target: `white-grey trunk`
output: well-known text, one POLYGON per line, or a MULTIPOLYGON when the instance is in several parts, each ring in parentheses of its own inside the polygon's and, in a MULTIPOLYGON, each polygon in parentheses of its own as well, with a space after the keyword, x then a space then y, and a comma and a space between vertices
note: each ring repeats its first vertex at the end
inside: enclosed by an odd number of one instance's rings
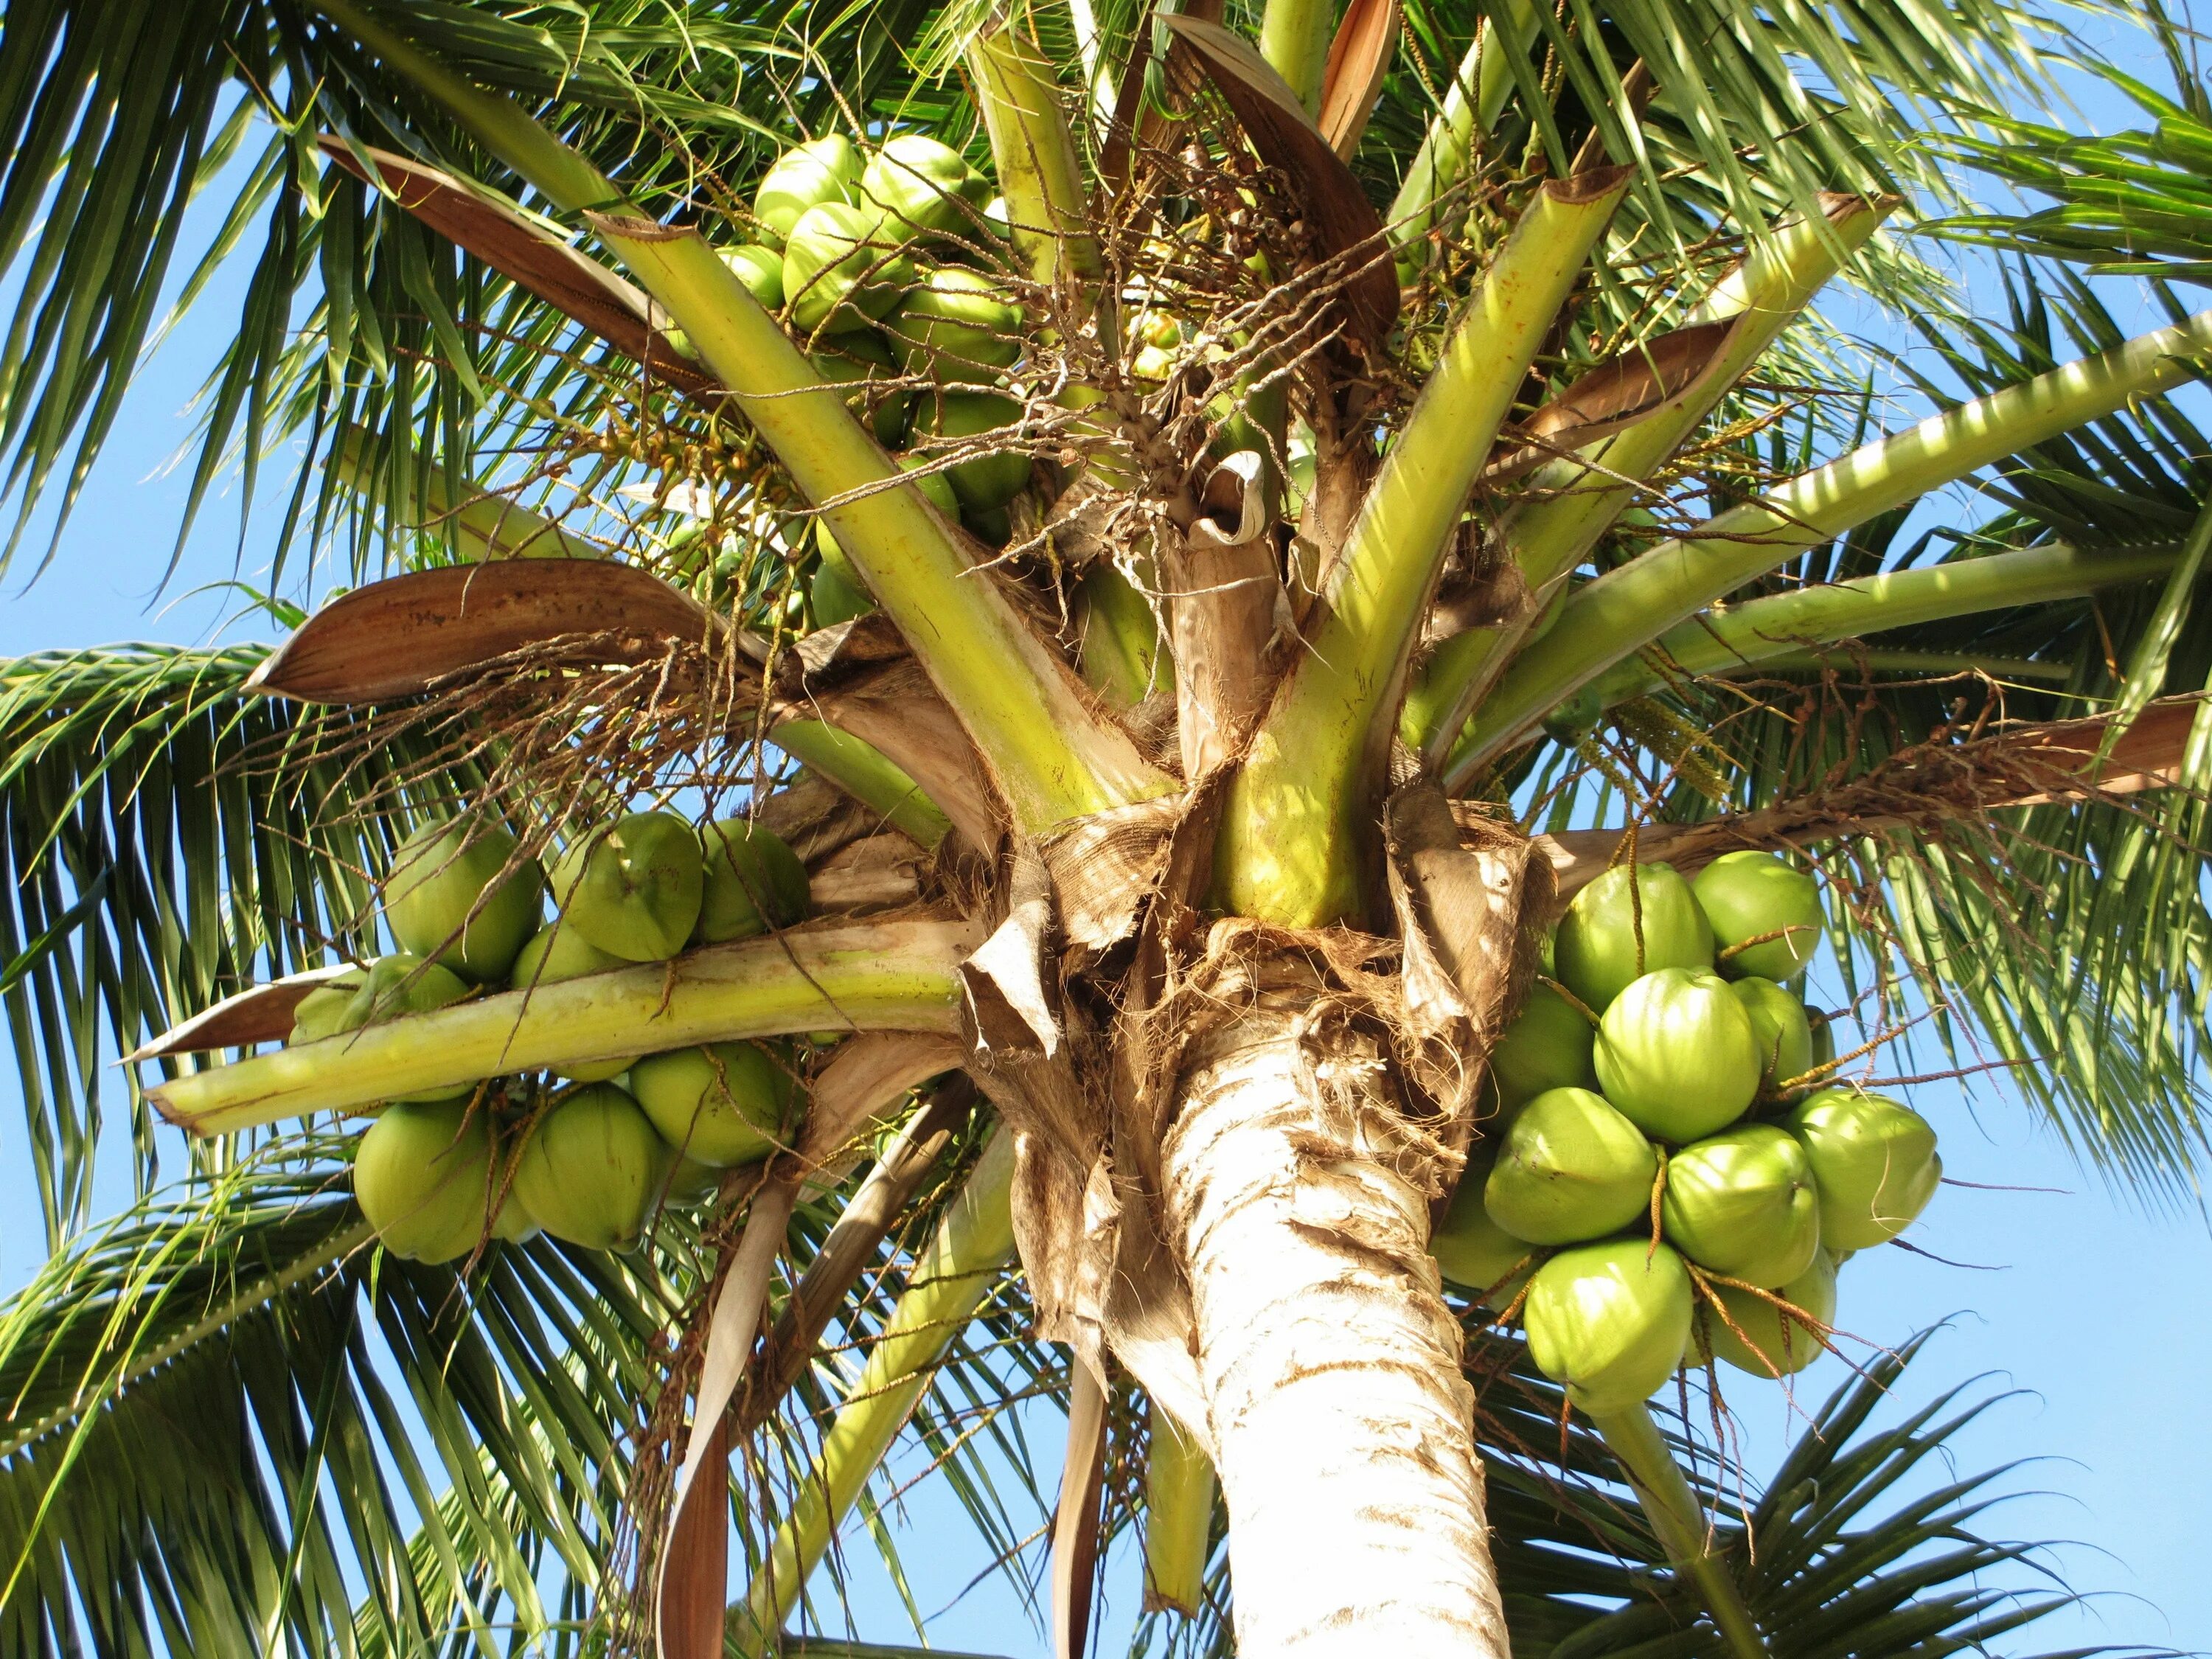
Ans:
POLYGON ((1462 1373, 1462 1334, 1442 1300, 1437 1269, 1427 1254, 1428 1199, 1414 1178, 1430 1159, 1406 1132, 1376 1054, 1336 1027, 1322 1054, 1300 1036, 1295 1007, 1266 1007, 1200 1042, 1182 1074, 1180 1114, 1164 1150, 1169 1225, 1182 1250, 1194 1293, 1200 1371, 1228 1515, 1237 1651, 1246 1659, 1344 1655, 1345 1659, 1504 1659, 1510 1650, 1487 1541, 1484 1485, 1472 1437, 1473 1395, 1462 1373))

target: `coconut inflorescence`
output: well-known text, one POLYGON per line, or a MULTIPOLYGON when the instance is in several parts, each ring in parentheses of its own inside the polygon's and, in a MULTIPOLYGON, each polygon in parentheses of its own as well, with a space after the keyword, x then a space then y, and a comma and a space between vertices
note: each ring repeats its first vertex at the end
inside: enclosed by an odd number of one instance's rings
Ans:
POLYGON ((1496 1117, 1474 1153, 1431 1242, 1443 1276, 1487 1307, 1523 1322, 1533 1357, 1579 1407, 1601 1417, 1639 1403, 1684 1363, 1717 1359, 1759 1377, 1788 1376, 1825 1351, 1835 1316, 1838 1267, 1849 1252, 1893 1237, 1921 1212, 1941 1177, 1933 1129, 1899 1101, 1820 1084, 1835 1051, 1829 1018, 1808 1012, 1797 989, 1822 933, 1820 896, 1810 878, 1780 859, 1753 852, 1726 856, 1688 882, 1667 865, 1620 866, 1582 889, 1545 948, 1542 970, 1489 1057, 1496 1117))

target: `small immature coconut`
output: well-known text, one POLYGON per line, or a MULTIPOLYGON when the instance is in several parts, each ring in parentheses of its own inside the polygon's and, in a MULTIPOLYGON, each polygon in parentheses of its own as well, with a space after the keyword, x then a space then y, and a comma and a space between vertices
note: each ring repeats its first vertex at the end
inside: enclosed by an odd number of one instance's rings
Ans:
POLYGON ((817 568, 809 585, 809 599, 814 626, 825 629, 868 614, 876 609, 875 602, 841 559, 834 563, 825 556, 817 568))
POLYGON ((1595 1082, 1592 1062, 1595 1030, 1583 1013, 1548 985, 1534 985, 1520 1014, 1502 1031, 1489 1056, 1489 1073, 1498 1085, 1502 1102, 1509 1110, 1547 1091, 1563 1087, 1587 1088, 1595 1082))
POLYGON ((1916 1112, 1893 1099, 1847 1088, 1830 1088, 1808 1097, 1787 1118, 1788 1131, 1802 1144, 1820 1195, 1821 1240, 1832 1252, 1847 1252, 1882 1243, 1901 1233, 1923 1210, 1942 1180, 1942 1165, 1933 1127, 1916 1112))
POLYGON ((631 1086, 636 1099, 663 1139, 689 1158, 717 1169, 756 1162, 773 1152, 796 1089, 793 1078, 780 1059, 758 1042, 732 1042, 665 1052, 640 1060, 632 1069, 631 1086))
POLYGON ((1761 1074, 1761 1054, 1751 1018, 1726 982, 1710 971, 1668 967, 1639 978, 1621 992, 1602 1015, 1594 1052, 1594 1067, 1605 1097, 1639 1127, 1656 1137, 1680 1143, 1698 1139, 1741 1117, 1756 1095, 1761 1074))
POLYGON ((1554 1255, 1534 1276, 1522 1309, 1530 1354, 1547 1376, 1565 1383, 1571 1403, 1596 1417, 1619 1413, 1645 1401, 1668 1380, 1682 1359, 1691 1331, 1693 1293, 1686 1267, 1674 1249, 1632 1236, 1582 1245, 1554 1255))
POLYGON ((825 202, 848 203, 855 199, 865 163, 856 147, 842 135, 832 135, 803 143, 783 154, 763 178, 755 198, 755 215, 761 223, 763 240, 769 246, 781 249, 797 221, 809 210, 825 202))
MULTIPOLYGON (((963 508, 976 514, 1002 507, 1029 485, 1032 465, 1027 452, 1016 448, 978 454, 948 468, 946 474, 963 508)), ((943 392, 922 404, 918 418, 939 437, 956 440, 971 438, 1012 426, 1020 417, 1021 407, 1012 399, 992 393, 943 392)))
POLYGON ((887 326, 902 365, 908 374, 927 374, 944 380, 957 382, 986 379, 991 370, 1012 365, 1022 351, 1023 312, 1000 283, 986 274, 963 266, 940 266, 927 273, 919 286, 906 295, 902 308, 887 326))
POLYGON ((295 1006, 288 1043, 295 1046, 325 1038, 347 1029, 342 1023, 356 994, 367 981, 367 970, 351 968, 308 993, 295 1006))
POLYGON ((1771 979, 1754 977, 1732 981, 1730 988, 1750 1018, 1762 1060, 1762 1088, 1767 1088, 1805 1075, 1814 1066, 1814 1040, 1804 1005, 1792 992, 1771 979))
POLYGON ((1444 1220, 1432 1233, 1429 1249, 1446 1279, 1476 1295, 1483 1304, 1500 1309, 1510 1305, 1526 1281, 1538 1249, 1505 1232, 1488 1214, 1483 1198, 1489 1168, 1472 1160, 1462 1175, 1444 1220))
POLYGON ((1676 1249, 1710 1271, 1761 1286, 1785 1285, 1806 1271, 1820 1243, 1820 1203, 1804 1151, 1787 1132, 1771 1124, 1738 1126, 1680 1150, 1668 1160, 1662 1213, 1663 1235, 1676 1249))
POLYGON ((1508 1233, 1533 1243, 1565 1244, 1597 1238, 1622 1229, 1648 1212, 1658 1167, 1656 1151, 1638 1127, 1600 1096, 1583 1089, 1567 1087, 1550 1091, 1528 1102, 1508 1125, 1484 1189, 1486 1206, 1493 1220, 1508 1233))
POLYGON ((1758 976, 1784 982, 1802 975, 1817 951, 1825 926, 1818 888, 1813 878, 1774 855, 1748 849, 1724 854, 1703 869, 1692 885, 1710 923, 1720 969, 1727 977, 1758 976))
POLYGON ((710 823, 702 835, 705 880, 702 908, 693 937, 700 943, 719 943, 748 938, 804 920, 810 908, 810 883, 805 869, 787 843, 772 830, 739 817, 710 823))
POLYGON ((502 828, 446 820, 424 826, 398 848, 381 896, 387 922, 402 951, 427 958, 475 983, 488 983, 503 977, 540 921, 544 877, 536 859, 522 860, 511 875, 506 873, 518 848, 515 837, 502 828))
POLYGON ((757 244, 744 244, 717 250, 719 257, 763 307, 773 312, 780 309, 783 302, 783 262, 781 250, 757 244))
POLYGON ((595 1249, 626 1249, 636 1244, 670 1168, 672 1154, 632 1097, 611 1085, 600 1084, 581 1088, 552 1107, 531 1131, 514 1174, 514 1189, 526 1211, 546 1232, 572 1243, 595 1249))
POLYGON ((908 134, 891 137, 866 165, 859 185, 860 199, 880 209, 902 235, 919 237, 964 234, 975 228, 975 215, 969 210, 978 178, 960 154, 927 135, 908 134))
POLYGON ((1706 1306, 1700 1310, 1701 1325, 1713 1356, 1756 1376, 1772 1378, 1792 1375, 1805 1369, 1825 1351, 1824 1328, 1833 1325, 1837 1300, 1835 1260, 1824 1249, 1818 1249, 1807 1270, 1774 1292, 1814 1323, 1746 1291, 1731 1286, 1717 1287, 1722 1310, 1706 1306))
POLYGON ((562 854, 552 871, 551 885, 564 921, 600 950, 630 962, 661 961, 681 951, 696 922, 702 900, 704 879, 699 839, 688 821, 672 812, 653 811, 627 814, 605 832, 582 834, 562 854))
POLYGON ((1709 969, 1712 960, 1711 930, 1688 884, 1668 864, 1623 864, 1594 878, 1576 895, 1558 929, 1554 946, 1559 979, 1594 1012, 1600 1013, 1635 979, 1664 969, 1709 969))
MULTIPOLYGON (((513 971, 512 988, 522 991, 629 965, 626 960, 599 949, 584 939, 580 932, 562 917, 540 930, 523 948, 513 971)), ((637 1056, 626 1055, 562 1068, 560 1074, 579 1084, 611 1080, 628 1069, 637 1056)))
POLYGON ((874 210, 839 203, 826 203, 808 210, 792 228, 785 249, 782 281, 792 323, 802 334, 837 334, 866 328, 895 307, 914 278, 913 261, 897 246, 897 234, 874 210))
POLYGON ((471 1251, 484 1236, 490 1188, 490 1141, 483 1112, 472 1114, 460 1103, 393 1104, 382 1112, 361 1137, 353 1169, 356 1200, 386 1249, 402 1257, 434 1264, 456 1260, 471 1251))

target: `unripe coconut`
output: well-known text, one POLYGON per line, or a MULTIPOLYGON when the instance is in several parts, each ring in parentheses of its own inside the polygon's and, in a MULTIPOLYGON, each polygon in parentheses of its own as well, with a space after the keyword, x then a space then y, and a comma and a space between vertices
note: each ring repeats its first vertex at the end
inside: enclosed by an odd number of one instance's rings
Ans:
POLYGON ((429 1263, 447 1262, 469 1254, 484 1236, 490 1188, 490 1139, 483 1112, 471 1114, 461 1103, 395 1104, 384 1110, 361 1137, 355 1161, 354 1182, 356 1200, 386 1249, 402 1257, 429 1263))
POLYGON ((1732 982, 1730 988, 1750 1018, 1762 1062, 1761 1087, 1767 1088, 1805 1075, 1814 1066, 1814 1040, 1804 1004, 1790 990, 1771 980, 1755 976, 1732 982))
POLYGON ((912 259, 897 246, 898 236, 876 210, 841 203, 826 203, 808 210, 792 228, 786 245, 782 280, 792 323, 802 334, 836 334, 865 328, 892 309, 915 278, 912 259))
POLYGON ((550 882, 563 919, 591 944, 628 962, 659 961, 678 954, 690 937, 701 909, 704 880, 700 843, 690 823, 674 813, 656 811, 627 814, 605 832, 585 834, 568 848, 555 866, 550 882))
POLYGON ((1024 314, 1000 283, 983 273, 961 266, 940 266, 928 272, 887 326, 902 365, 908 374, 927 374, 951 382, 986 379, 989 371, 1012 365, 1021 353, 1024 314))
MULTIPOLYGON (((1814 1323, 1747 1291, 1730 1286, 1717 1287, 1722 1309, 1701 1309, 1699 1322, 1713 1356, 1756 1376, 1772 1378, 1790 1376, 1803 1370, 1826 1351, 1823 1328, 1833 1326, 1837 1299, 1835 1261, 1826 1249, 1818 1249, 1807 1270, 1774 1292, 1814 1323)), ((1693 1352, 1693 1358, 1701 1363, 1704 1355, 1693 1352)))
POLYGON ((1786 1126, 1803 1148, 1820 1194, 1822 1241, 1831 1251, 1846 1252, 1883 1243, 1901 1233, 1923 1210, 1941 1181, 1942 1165, 1933 1127, 1914 1110, 1892 1099, 1846 1088, 1830 1088, 1812 1095, 1790 1115, 1786 1126))
POLYGON ((810 905, 810 883, 805 868, 787 844, 773 831, 738 817, 709 823, 702 836, 705 876, 702 905, 693 938, 701 943, 718 943, 752 937, 776 927, 789 926, 805 918, 810 905))
POLYGON ((688 1158, 716 1169, 760 1161, 773 1152, 795 1091, 794 1079, 780 1059, 757 1042, 733 1042, 675 1050, 649 1056, 633 1066, 630 1086, 637 1101, 665 1141, 688 1158))
POLYGON ((1565 1087, 1587 1088, 1595 1082, 1592 1062, 1595 1030, 1585 1016, 1552 988, 1540 983, 1533 987, 1520 1014, 1503 1031, 1492 1048, 1488 1068, 1508 1110, 1549 1090, 1565 1087))
POLYGON ((664 1205, 690 1206, 710 1201, 719 1194, 723 1171, 678 1154, 665 1183, 664 1205))
POLYGON ((1764 1287, 1788 1283, 1806 1271, 1820 1243, 1820 1203, 1804 1150, 1787 1132, 1773 1125, 1754 1124, 1726 1131, 1676 1152, 1668 1164, 1662 1213, 1663 1236, 1686 1255, 1712 1272, 1764 1287))
POLYGON ((425 957, 475 983, 487 983, 504 976, 541 920, 544 874, 536 859, 522 860, 511 875, 504 875, 518 848, 515 837, 502 828, 441 821, 418 830, 398 848, 381 896, 387 922, 402 951, 425 957))
POLYGON ((834 564, 824 557, 811 580, 808 590, 814 625, 824 629, 867 615, 877 608, 873 599, 858 582, 841 560, 834 564))
MULTIPOLYGON (((534 1218, 531 1216, 514 1191, 512 1182, 508 1180, 507 1192, 493 1220, 490 1230, 492 1237, 504 1243, 520 1243, 537 1236, 540 1230, 534 1218)), ((497 1177, 501 1180, 507 1179, 503 1173, 497 1177)))
POLYGON ((1602 1016, 1594 1051, 1594 1067, 1605 1097, 1638 1126, 1653 1136, 1680 1143, 1701 1139, 1739 1118, 1756 1095, 1761 1074, 1761 1054, 1751 1018, 1726 981, 1710 971, 1668 967, 1634 981, 1612 1002, 1602 1016))
POLYGON ((1692 889, 1709 921, 1721 972, 1732 978, 1754 975, 1784 982, 1802 975, 1819 949, 1824 921, 1818 889, 1812 878, 1775 855, 1745 849, 1724 854, 1705 867, 1695 879, 1692 889), (1743 945, 1756 938, 1762 943, 1743 945))
POLYGON ((1811 1050, 1814 1067, 1824 1067, 1832 1065, 1837 1057, 1836 1026, 1838 1015, 1822 1012, 1817 1014, 1808 1009, 1808 1017, 1811 1032, 1811 1050))
POLYGON ((1560 1252, 1537 1271, 1530 1284, 1522 1314, 1531 1356, 1547 1376, 1565 1384, 1570 1402, 1595 1416, 1612 1415, 1639 1404, 1659 1389, 1680 1364, 1691 1331, 1693 1290, 1680 1257, 1666 1245, 1632 1237, 1597 1242, 1560 1252))
POLYGON ((817 351, 811 360, 825 381, 860 388, 844 397, 847 406, 869 427, 879 443, 896 447, 906 433, 913 399, 911 392, 902 388, 877 389, 877 383, 896 378, 892 352, 874 331, 854 331, 834 337, 835 349, 817 351))
POLYGON ((367 981, 366 970, 351 968, 308 993, 295 1006, 288 1043, 295 1046, 333 1036, 346 1029, 342 1023, 356 994, 367 981))
POLYGON ((1709 968, 1712 960, 1712 932, 1688 884, 1669 865, 1626 864, 1599 875, 1576 895, 1557 931, 1554 948, 1559 981, 1595 1012, 1601 1013, 1628 985, 1644 975, 1671 968, 1709 968))
MULTIPOLYGON (((356 988, 331 1025, 331 1034, 354 1032, 367 1026, 450 1006, 469 995, 470 986, 446 969, 412 954, 398 953, 378 958, 358 981, 356 988)), ((441 1102, 464 1098, 473 1092, 474 1084, 465 1084, 406 1099, 416 1102, 441 1102)))
POLYGON ((848 203, 855 200, 865 163, 856 147, 845 136, 832 135, 804 143, 784 153, 764 177, 755 198, 755 214, 762 226, 762 240, 773 248, 782 249, 794 225, 808 210, 824 203, 848 203))
POLYGON ((780 309, 783 302, 783 260, 781 250, 757 244, 744 244, 717 250, 719 257, 763 307, 772 312, 780 309))
POLYGON ((975 216, 969 208, 978 178, 960 154, 927 135, 908 134, 890 138, 866 166, 859 185, 860 199, 880 208, 901 235, 922 237, 961 234, 973 228, 975 216))
POLYGON ((546 1232, 572 1243, 595 1249, 623 1249, 635 1245, 671 1166, 672 1154, 634 1098, 612 1085, 599 1084, 582 1088, 552 1107, 531 1131, 514 1174, 514 1191, 526 1210, 546 1232))
POLYGON ((1656 1151, 1636 1126, 1600 1096, 1578 1087, 1553 1089, 1528 1102, 1507 1127, 1485 1188, 1485 1202, 1492 1218, 1509 1233, 1534 1243, 1559 1244, 1583 1242, 1615 1232, 1648 1212, 1658 1167, 1656 1151))
MULTIPOLYGON (((562 918, 540 930, 524 947, 516 962, 512 978, 513 988, 520 991, 629 965, 626 961, 589 943, 577 928, 562 918)), ((579 1084, 608 1081, 626 1071, 638 1056, 629 1055, 560 1068, 560 1074, 579 1084)))
MULTIPOLYGON (((979 514, 1003 506, 1028 486, 1031 470, 1030 457, 1022 449, 977 454, 949 468, 946 474, 963 508, 979 514)), ((1013 425, 1020 417, 1022 409, 1012 399, 991 393, 944 392, 923 405, 920 418, 939 437, 955 440, 970 438, 1013 425)))
POLYGON ((1444 1220, 1431 1237, 1430 1249, 1446 1279, 1478 1296, 1482 1304, 1501 1309, 1510 1305, 1527 1281, 1536 1251, 1535 1247, 1505 1232, 1488 1214, 1483 1195, 1489 1172, 1486 1165, 1471 1161, 1462 1177, 1444 1220))

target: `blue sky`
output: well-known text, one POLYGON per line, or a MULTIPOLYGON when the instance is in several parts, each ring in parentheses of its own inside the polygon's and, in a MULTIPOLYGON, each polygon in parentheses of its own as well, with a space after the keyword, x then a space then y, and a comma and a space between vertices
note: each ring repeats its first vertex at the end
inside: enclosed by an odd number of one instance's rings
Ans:
MULTIPOLYGON (((1888 1345, 1941 1321, 1949 1325, 1907 1379, 1899 1410, 1972 1376, 1989 1391, 2017 1389, 1958 1442, 1962 1469, 2029 1458, 2002 1489, 2026 1493, 1984 1521, 1983 1531, 2012 1538, 2079 1540, 2054 1559, 2090 1602, 2010 1645, 2024 1653, 2103 1643, 2197 1650, 2212 1646, 2212 1579, 2200 1559, 2212 1528, 2212 1232, 2195 1206, 2149 1213, 2083 1170, 2001 1084, 1923 1085, 1912 1098, 1939 1126, 1949 1174, 1979 1188, 1947 1187, 1914 1240, 1958 1267, 1892 1249, 1863 1254, 1842 1279, 1839 1324, 1872 1343, 1888 1345)), ((49 570, 27 584, 39 547, 0 583, 0 655, 131 638, 206 643, 246 606, 237 592, 212 586, 264 567, 274 514, 258 519, 239 559, 234 496, 211 501, 173 580, 159 586, 185 486, 161 465, 190 434, 185 411, 226 329, 242 265, 235 262, 216 292, 145 372, 49 570)), ((981 1569, 957 1516, 937 1497, 916 1499, 901 1528, 916 1601, 934 1614, 981 1569)), ((978 1589, 930 1624, 935 1644, 1009 1656, 1043 1655, 1048 1648, 1010 1593, 993 1583, 978 1589)), ((1802 1425, 1779 1387, 1744 1380, 1733 1393, 1754 1477, 1802 1425)), ((0 1204, 20 1216, 30 1208, 21 1108, 10 1069, 0 1084, 0 1204)), ((904 1630, 896 1598, 859 1539, 851 1547, 866 1633, 895 1640, 904 1630)), ((41 1248, 33 1229, 0 1230, 0 1292, 22 1283, 41 1248)), ((1120 1560, 1110 1589, 1109 1632, 1125 1629, 1135 1600, 1133 1563, 1120 1560)), ((1832 1359, 1798 1381, 1798 1401, 1815 1404, 1844 1375, 1832 1359)), ((268 638, 266 624, 250 617, 222 637, 268 638)), ((114 1200, 126 1197, 118 1168, 102 1189, 114 1200)))

